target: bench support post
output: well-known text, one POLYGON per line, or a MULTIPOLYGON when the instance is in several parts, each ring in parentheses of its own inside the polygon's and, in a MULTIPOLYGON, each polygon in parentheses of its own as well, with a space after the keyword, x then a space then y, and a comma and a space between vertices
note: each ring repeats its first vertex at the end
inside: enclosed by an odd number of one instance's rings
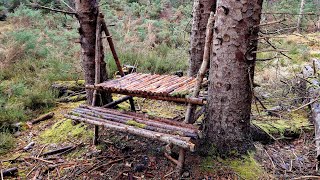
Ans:
POLYGON ((94 134, 93 143, 94 145, 98 145, 99 141, 99 127, 100 126, 96 125, 94 127, 94 134))
POLYGON ((131 111, 135 112, 136 111, 133 98, 131 96, 129 99, 131 111))
POLYGON ((177 167, 177 171, 179 174, 179 176, 182 172, 185 159, 185 149, 181 148, 180 147, 179 154, 179 155, 177 167))

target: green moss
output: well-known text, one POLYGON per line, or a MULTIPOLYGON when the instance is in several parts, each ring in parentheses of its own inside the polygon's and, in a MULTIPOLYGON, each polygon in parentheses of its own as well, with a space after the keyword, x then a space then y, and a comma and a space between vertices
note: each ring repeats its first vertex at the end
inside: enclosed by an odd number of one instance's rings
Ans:
POLYGON ((188 91, 190 90, 187 90, 178 92, 172 94, 172 96, 183 97, 187 96, 187 94, 188 96, 190 92, 188 91))
POLYGON ((73 159, 77 158, 81 158, 86 151, 86 149, 80 148, 77 149, 73 151, 72 151, 65 156, 68 158, 73 159))
POLYGON ((200 166, 200 170, 203 172, 208 172, 213 173, 215 170, 215 168, 214 168, 216 164, 215 163, 214 159, 213 158, 208 156, 208 157, 202 160, 200 166))
POLYGON ((301 129, 302 128, 306 130, 310 130, 310 124, 307 116, 306 111, 298 111, 290 113, 289 113, 286 118, 287 119, 281 119, 275 120, 265 119, 264 121, 260 120, 256 120, 252 121, 252 123, 258 126, 268 133, 272 135, 284 136, 285 131, 286 132, 299 133, 301 129))
POLYGON ((66 119, 68 120, 63 120, 58 122, 52 126, 53 127, 43 132, 40 136, 40 138, 41 142, 46 143, 57 143, 64 142, 71 139, 71 140, 74 138, 89 139, 93 137, 93 133, 92 131, 88 131, 86 127, 87 126, 82 123, 78 124, 74 126, 72 124, 72 120, 66 119))
POLYGON ((134 126, 140 128, 144 128, 147 126, 145 124, 139 123, 133 120, 130 120, 126 122, 127 125, 134 126))
POLYGON ((214 173, 217 171, 222 169, 234 171, 237 175, 241 177, 241 179, 252 180, 258 179, 263 176, 264 172, 262 168, 259 163, 258 164, 254 158, 254 154, 252 153, 247 154, 249 155, 244 156, 241 158, 233 159, 229 159, 213 158, 209 156, 207 158, 203 159, 200 166, 200 170, 205 173, 214 173))
POLYGON ((252 153, 247 154, 249 155, 244 156, 240 159, 229 160, 225 160, 225 163, 229 165, 241 178, 251 180, 259 179, 259 177, 261 177, 263 173, 263 169, 261 167, 256 161, 254 158, 254 154, 252 153))

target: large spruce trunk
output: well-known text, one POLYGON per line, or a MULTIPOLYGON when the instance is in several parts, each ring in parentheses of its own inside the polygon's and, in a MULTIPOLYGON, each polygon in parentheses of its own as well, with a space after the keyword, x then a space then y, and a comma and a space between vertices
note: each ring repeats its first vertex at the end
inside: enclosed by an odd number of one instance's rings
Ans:
MULTIPOLYGON (((80 24, 79 30, 81 47, 81 56, 82 62, 85 78, 85 85, 93 85, 95 82, 95 52, 96 30, 96 26, 98 13, 98 4, 96 0, 75 0, 75 5, 77 14, 76 16, 80 24)), ((111 101, 111 95, 104 92, 100 92, 97 98, 96 105, 101 105, 106 104, 111 101)), ((101 75, 100 80, 103 81, 107 80, 106 64, 104 60, 103 52, 102 51, 100 70, 101 75)), ((87 104, 92 104, 93 94, 93 90, 86 89, 87 97, 87 104)), ((100 48, 103 49, 103 47, 100 48)))
POLYGON ((195 76, 200 68, 203 59, 205 42, 206 30, 208 19, 210 15, 211 10, 214 11, 216 0, 194 0, 193 11, 193 16, 192 27, 190 43, 190 53, 189 66, 188 75, 191 76, 195 76))
POLYGON ((212 49, 210 64, 208 98, 207 118, 205 122, 206 142, 212 145, 212 143, 221 155, 230 155, 236 153, 244 153, 249 149, 253 147, 250 134, 250 120, 252 93, 252 82, 256 57, 257 41, 262 5, 262 0, 253 0, 231 1, 217 1, 216 19, 214 29, 212 49))

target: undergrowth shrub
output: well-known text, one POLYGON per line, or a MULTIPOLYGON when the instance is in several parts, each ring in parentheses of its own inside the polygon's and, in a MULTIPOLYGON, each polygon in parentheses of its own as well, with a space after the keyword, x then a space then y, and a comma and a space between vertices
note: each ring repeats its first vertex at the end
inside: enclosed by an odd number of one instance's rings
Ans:
POLYGON ((0 154, 3 154, 10 150, 12 148, 13 148, 15 143, 15 139, 13 138, 11 134, 3 132, 0 132, 0 154))
POLYGON ((32 10, 22 5, 16 9, 15 13, 11 14, 9 20, 14 27, 12 32, 4 32, 1 41, 5 48, 4 55, 5 59, 3 61, 5 65, 0 66, 0 126, 4 127, 18 121, 24 121, 37 116, 55 105, 55 101, 56 93, 51 90, 51 85, 53 81, 62 80, 75 80, 82 77, 82 72, 80 64, 79 46, 73 42, 78 36, 76 28, 70 29, 65 27, 76 27, 76 22, 72 19, 60 14, 45 14, 38 10, 32 10))

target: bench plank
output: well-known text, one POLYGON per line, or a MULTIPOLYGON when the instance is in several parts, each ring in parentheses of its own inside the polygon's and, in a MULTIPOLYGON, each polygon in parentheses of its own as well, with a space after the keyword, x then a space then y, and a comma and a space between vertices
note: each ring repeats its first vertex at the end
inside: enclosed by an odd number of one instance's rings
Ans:
POLYGON ((195 145, 192 141, 192 139, 198 139, 198 131, 196 126, 192 126, 192 128, 183 126, 178 126, 184 124, 178 122, 167 124, 166 121, 171 121, 168 119, 164 122, 154 119, 142 118, 141 115, 134 116, 134 114, 127 114, 119 112, 114 110, 88 106, 82 105, 64 116, 70 119, 95 125, 101 126, 118 131, 138 135, 143 137, 150 138, 158 140, 165 142, 169 144, 173 144, 185 149, 188 149, 193 152, 195 149, 195 145), (102 111, 107 110, 104 112, 102 111))

